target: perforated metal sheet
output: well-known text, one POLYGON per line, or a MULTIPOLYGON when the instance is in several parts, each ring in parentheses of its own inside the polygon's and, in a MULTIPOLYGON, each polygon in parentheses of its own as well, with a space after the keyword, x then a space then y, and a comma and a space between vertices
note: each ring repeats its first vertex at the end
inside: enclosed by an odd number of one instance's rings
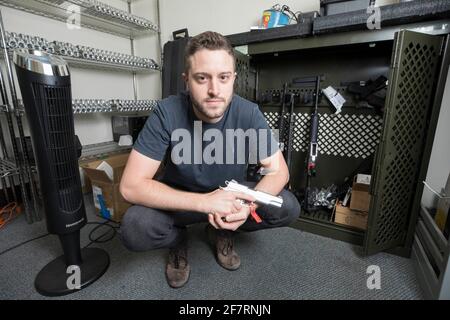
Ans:
POLYGON ((372 191, 373 197, 371 202, 365 248, 366 254, 370 254, 390 248, 403 245, 406 236, 413 198, 417 184, 423 150, 425 146, 427 127, 432 105, 432 96, 442 41, 440 37, 406 31, 400 31, 396 37, 392 68, 389 81, 390 85, 387 100, 383 139, 377 154, 376 166, 372 182, 372 191))
MULTIPOLYGON (((366 158, 373 154, 379 142, 382 126, 382 117, 373 115, 340 114, 319 114, 319 133, 318 138, 319 154, 324 154, 326 155, 359 158, 366 158)), ((311 119, 311 114, 307 113, 295 113, 295 121, 293 150, 297 152, 307 152, 309 145, 309 134, 311 119)), ((269 125, 273 129, 278 129, 280 114, 277 112, 265 112, 264 115, 269 125)), ((285 122, 289 118, 289 114, 285 114, 285 122)), ((286 136, 279 141, 287 142, 286 136)))
POLYGON ((235 93, 242 97, 249 99, 251 98, 251 90, 249 84, 249 79, 250 75, 249 74, 250 70, 249 57, 235 50, 236 58, 236 68, 237 76, 235 84, 235 93))

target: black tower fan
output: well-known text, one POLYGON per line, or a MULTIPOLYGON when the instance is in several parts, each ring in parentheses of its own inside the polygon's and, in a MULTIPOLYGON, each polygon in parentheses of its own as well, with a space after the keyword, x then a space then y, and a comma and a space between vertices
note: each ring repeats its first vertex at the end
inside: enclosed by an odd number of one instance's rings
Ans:
POLYGON ((77 151, 75 143, 74 123, 72 107, 71 84, 69 69, 65 61, 54 56, 38 51, 19 50, 14 52, 14 62, 27 118, 29 124, 43 198, 47 226, 49 233, 58 235, 61 242, 64 254, 51 262, 43 268, 37 276, 35 282, 36 290, 43 295, 50 296, 56 296, 65 295, 88 286, 102 276, 109 266, 109 256, 105 251, 95 248, 88 248, 80 249, 80 230, 87 222, 80 181, 77 151), (69 277, 77 274, 68 266, 78 266, 79 282, 75 278, 71 286, 69 277))

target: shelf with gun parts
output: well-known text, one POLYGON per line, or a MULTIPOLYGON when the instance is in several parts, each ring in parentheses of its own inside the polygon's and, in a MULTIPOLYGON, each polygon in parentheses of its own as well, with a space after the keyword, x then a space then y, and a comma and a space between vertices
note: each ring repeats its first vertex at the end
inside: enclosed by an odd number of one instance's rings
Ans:
POLYGON ((29 49, 41 51, 51 54, 57 55, 67 61, 69 65, 73 67, 106 70, 111 70, 141 73, 148 73, 156 71, 160 71, 160 66, 153 59, 140 57, 83 46, 73 44, 65 42, 55 41, 50 41, 44 38, 30 35, 20 34, 13 32, 6 32, 6 37, 5 42, 12 58, 12 51, 18 49, 29 49))
POLYGON ((152 33, 159 32, 159 27, 147 19, 137 16, 95 0, 68 0, 64 1, 56 0, 0 0, 0 4, 26 12, 67 23, 69 15, 75 13, 80 13, 79 23, 84 27, 103 32, 108 33, 127 38, 136 38, 152 33))
MULTIPOLYGON (((127 100, 115 99, 111 100, 97 99, 72 99, 72 105, 73 113, 76 114, 108 113, 146 113, 151 112, 155 107, 158 101, 154 100, 127 100)), ((22 116, 24 112, 23 102, 19 99, 19 107, 16 111, 22 116)), ((5 105, 0 105, 0 113, 8 112, 8 111, 5 105)))

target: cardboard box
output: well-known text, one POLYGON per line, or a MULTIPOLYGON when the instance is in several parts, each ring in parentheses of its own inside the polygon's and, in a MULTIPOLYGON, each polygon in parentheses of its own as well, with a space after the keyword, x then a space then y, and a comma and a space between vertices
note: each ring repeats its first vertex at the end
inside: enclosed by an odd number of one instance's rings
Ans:
MULTIPOLYGON (((90 156, 93 158, 79 160, 79 167, 82 190, 83 194, 91 193, 92 191, 92 187, 90 179, 85 172, 83 168, 85 167, 89 167, 89 164, 93 162, 98 162, 99 160, 103 160, 109 157, 103 155, 99 155, 97 156, 90 156)), ((120 150, 113 154, 115 155, 124 154, 128 154, 131 152, 128 150, 120 150)))
POLYGON ((450 173, 449 175, 446 184, 445 188, 443 188, 441 194, 444 196, 438 200, 437 211, 435 218, 435 221, 440 230, 443 231, 444 235, 447 237, 450 231, 450 224, 448 215, 450 211, 450 199, 448 198, 450 195, 450 173))
POLYGON ((92 190, 95 208, 97 214, 103 217, 117 222, 121 221, 122 217, 126 211, 132 204, 125 201, 120 193, 119 188, 120 182, 129 154, 123 154, 112 156, 102 160, 93 161, 82 165, 84 171, 91 181, 92 186, 92 190))
POLYGON ((88 176, 86 175, 82 166, 87 164, 89 162, 86 162, 82 164, 80 162, 79 166, 79 170, 81 183, 82 191, 82 193, 85 194, 92 192, 92 187, 91 182, 88 176))
POLYGON ((349 226, 360 229, 365 230, 367 229, 367 224, 368 214, 367 212, 351 210, 351 209, 347 207, 343 207, 339 202, 335 208, 335 217, 334 222, 337 223, 349 226))
POLYGON ((355 210, 367 212, 369 211, 369 209, 371 198, 369 191, 371 176, 359 174, 355 176, 353 183, 350 201, 350 209, 355 210))

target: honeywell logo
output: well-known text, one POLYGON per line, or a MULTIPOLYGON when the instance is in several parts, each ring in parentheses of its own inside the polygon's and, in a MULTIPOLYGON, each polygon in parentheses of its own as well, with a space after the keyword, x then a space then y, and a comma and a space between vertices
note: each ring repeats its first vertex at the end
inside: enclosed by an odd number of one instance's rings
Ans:
POLYGON ((66 224, 66 228, 72 227, 81 223, 84 221, 84 217, 82 218, 78 221, 75 222, 71 224, 66 224))

